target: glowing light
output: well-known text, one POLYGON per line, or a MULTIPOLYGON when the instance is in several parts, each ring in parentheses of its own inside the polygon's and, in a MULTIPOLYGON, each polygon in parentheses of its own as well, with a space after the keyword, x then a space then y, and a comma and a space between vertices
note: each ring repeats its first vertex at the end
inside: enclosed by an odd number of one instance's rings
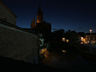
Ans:
POLYGON ((91 34, 93 30, 92 29, 88 30, 90 31, 91 34))
POLYGON ((66 40, 66 38, 62 38, 62 41, 65 42, 66 40))
POLYGON ((49 52, 47 50, 44 55, 46 59, 47 57, 48 59, 49 52))
POLYGON ((81 44, 88 44, 88 41, 86 41, 86 38, 82 37, 81 38, 81 44))
POLYGON ((81 44, 84 44, 82 41, 81 44))
POLYGON ((69 41, 70 40, 66 39, 66 42, 69 43, 69 41))
POLYGON ((37 23, 40 23, 40 19, 39 18, 41 17, 37 16, 37 23))
POLYGON ((81 41, 83 41, 83 37, 81 37, 81 41))
POLYGON ((47 48, 42 49, 40 50, 40 54, 43 54, 47 52, 47 48))
POLYGON ((49 54, 48 50, 46 49, 48 48, 43 48, 45 49, 41 49, 40 54, 44 56, 46 58, 48 58, 49 54))
POLYGON ((66 50, 62 50, 63 54, 64 53, 68 52, 66 50))

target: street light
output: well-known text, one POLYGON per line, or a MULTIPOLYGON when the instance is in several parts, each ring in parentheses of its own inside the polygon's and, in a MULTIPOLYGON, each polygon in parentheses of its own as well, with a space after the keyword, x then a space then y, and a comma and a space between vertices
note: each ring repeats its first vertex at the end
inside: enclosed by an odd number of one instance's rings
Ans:
POLYGON ((90 35, 91 34, 93 30, 92 29, 88 30, 90 31, 90 35))
POLYGON ((91 43, 91 34, 93 30, 92 29, 88 30, 90 31, 90 45, 91 43))

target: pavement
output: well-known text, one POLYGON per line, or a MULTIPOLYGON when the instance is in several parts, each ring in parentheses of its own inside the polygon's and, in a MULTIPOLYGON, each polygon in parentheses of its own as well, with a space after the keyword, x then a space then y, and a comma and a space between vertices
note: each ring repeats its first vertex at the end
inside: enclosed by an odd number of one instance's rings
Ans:
POLYGON ((78 55, 75 56, 74 55, 72 56, 72 55, 61 55, 61 56, 57 54, 51 53, 48 54, 48 56, 43 59, 43 62, 46 65, 53 68, 59 68, 59 69, 64 69, 65 68, 66 69, 66 68, 73 68, 73 67, 78 67, 79 66, 79 67, 83 67, 83 66, 85 67, 85 66, 88 66, 89 65, 88 61, 86 61, 82 56, 78 55), (86 65, 84 66, 84 65, 86 65))
POLYGON ((47 57, 50 59, 46 60, 46 59, 42 61, 44 61, 45 61, 45 65, 44 62, 42 63, 44 64, 34 64, 26 63, 22 61, 19 61, 8 58, 2 57, 0 57, 0 64, 3 68, 3 64, 7 64, 5 65, 4 66, 5 71, 7 66, 7 68, 10 67, 9 69, 12 70, 12 68, 8 65, 12 65, 13 67, 16 66, 16 70, 21 71, 17 68, 20 68, 22 72, 24 69, 24 71, 28 71, 29 70, 33 72, 35 71, 39 72, 44 71, 45 72, 46 71, 47 72, 54 71, 52 72, 57 71, 55 72, 68 71, 68 72, 71 71, 69 72, 76 71, 76 72, 81 71, 79 72, 86 71, 84 72, 88 71, 86 72, 91 72, 95 71, 96 72, 96 66, 93 67, 93 65, 88 66, 88 64, 86 65, 82 64, 84 65, 80 64, 75 64, 75 66, 67 63, 71 60, 67 61, 69 60, 65 59, 65 57, 63 58, 61 57, 54 54, 50 57, 47 57), (56 57, 53 56, 55 55, 56 57))

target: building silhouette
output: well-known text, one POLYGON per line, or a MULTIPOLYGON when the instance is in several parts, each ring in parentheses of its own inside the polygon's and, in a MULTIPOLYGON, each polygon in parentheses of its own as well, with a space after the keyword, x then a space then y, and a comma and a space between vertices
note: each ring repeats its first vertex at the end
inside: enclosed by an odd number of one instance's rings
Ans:
POLYGON ((82 37, 81 35, 81 44, 89 44, 96 45, 96 33, 91 33, 93 34, 87 33, 86 33, 85 37, 82 37))
POLYGON ((10 26, 14 25, 12 26, 16 25, 16 15, 3 3, 2 0, 0 0, 0 22, 7 25, 10 24, 10 26))
POLYGON ((43 12, 41 8, 38 8, 37 18, 37 22, 36 20, 37 24, 38 24, 42 22, 43 22, 43 12))
POLYGON ((43 12, 41 8, 38 8, 37 17, 35 21, 35 17, 33 18, 31 26, 31 29, 35 32, 39 34, 41 34, 45 35, 51 32, 51 24, 45 21, 44 20, 43 16, 43 12))

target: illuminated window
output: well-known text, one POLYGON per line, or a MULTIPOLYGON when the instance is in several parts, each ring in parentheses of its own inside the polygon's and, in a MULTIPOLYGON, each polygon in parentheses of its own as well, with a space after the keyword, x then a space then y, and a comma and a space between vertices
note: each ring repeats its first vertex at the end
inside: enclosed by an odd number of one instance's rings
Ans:
POLYGON ((69 41, 70 40, 66 39, 66 42, 69 43, 69 41))
POLYGON ((62 38, 62 41, 65 42, 66 40, 66 38, 62 38))
POLYGON ((64 53, 68 52, 66 50, 62 50, 63 54, 64 53))

